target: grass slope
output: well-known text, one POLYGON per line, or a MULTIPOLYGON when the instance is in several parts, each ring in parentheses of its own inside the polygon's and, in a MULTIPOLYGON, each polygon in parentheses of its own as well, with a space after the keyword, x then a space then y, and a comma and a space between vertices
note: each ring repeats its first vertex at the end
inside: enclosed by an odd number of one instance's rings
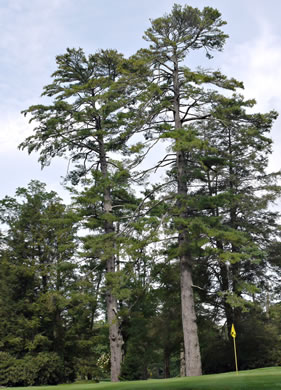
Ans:
MULTIPOLYGON (((200 377, 178 378, 163 380, 158 380, 138 381, 113 383, 85 384, 59 385, 54 387, 48 386, 33 387, 32 390, 117 390, 277 390, 277 389, 281 390, 281 367, 275 367, 271 368, 266 368, 247 371, 241 371, 238 375, 235 373, 231 373, 211 375, 205 375, 200 377)), ((19 390, 28 389, 26 388, 13 388, 19 390)))

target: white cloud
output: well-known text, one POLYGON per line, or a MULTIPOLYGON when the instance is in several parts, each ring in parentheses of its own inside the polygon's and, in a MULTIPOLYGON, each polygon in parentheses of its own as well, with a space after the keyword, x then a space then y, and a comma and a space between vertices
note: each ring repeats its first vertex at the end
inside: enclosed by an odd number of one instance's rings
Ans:
POLYGON ((256 99, 258 104, 256 108, 268 110, 273 108, 271 103, 281 104, 281 94, 280 90, 281 78, 281 42, 280 37, 274 34, 271 30, 269 25, 263 22, 260 29, 260 35, 253 39, 242 44, 236 45, 232 48, 231 52, 227 52, 224 58, 224 64, 223 69, 228 74, 242 80, 245 85, 245 89, 244 93, 246 97, 256 99))
POLYGON ((64 25, 61 20, 65 6, 71 7, 71 4, 67 5, 67 0, 31 0, 27 1, 21 0, 15 0, 0 3, 1 36, 0 37, 0 49, 2 53, 0 61, 1 65, 1 73, 0 80, 3 82, 8 77, 13 87, 13 80, 18 79, 24 74, 23 84, 26 84, 26 76, 32 82, 44 72, 50 62, 50 53, 52 57, 51 60, 54 60, 56 48, 59 41, 65 34, 64 25))
MULTIPOLYGON (((257 103, 255 110, 261 112, 267 112, 273 109, 281 114, 281 41, 280 36, 275 34, 268 23, 263 20, 259 20, 259 34, 254 38, 241 44, 233 46, 231 52, 225 53, 224 60, 223 71, 230 76, 233 76, 244 82, 245 89, 243 93, 246 98, 252 98, 256 99, 257 103)), ((279 130, 281 123, 281 119, 278 119, 274 125, 272 131, 272 138, 274 142, 274 151, 269 163, 269 170, 281 170, 281 165, 280 153, 281 145, 281 135, 279 130)))
POLYGON ((6 152, 15 150, 18 144, 23 141, 23 139, 31 133, 31 129, 26 122, 22 117, 18 115, 14 116, 9 113, 5 119, 1 118, 0 123, 1 132, 0 133, 0 140, 1 148, 5 149, 6 152))

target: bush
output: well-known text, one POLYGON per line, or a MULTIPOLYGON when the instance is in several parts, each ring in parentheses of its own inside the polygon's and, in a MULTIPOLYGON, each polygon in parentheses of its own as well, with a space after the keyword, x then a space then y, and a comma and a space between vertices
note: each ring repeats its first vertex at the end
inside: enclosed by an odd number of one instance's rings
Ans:
POLYGON ((52 352, 42 352, 35 355, 26 355, 23 359, 18 359, 5 352, 0 352, 0 385, 9 386, 20 386, 43 385, 54 385, 63 381, 63 363, 57 354, 52 352))
POLYGON ((19 360, 12 356, 8 353, 4 352, 0 352, 0 385, 11 386, 16 385, 20 386, 24 386, 25 384, 24 377, 24 373, 23 369, 22 360, 19 360))

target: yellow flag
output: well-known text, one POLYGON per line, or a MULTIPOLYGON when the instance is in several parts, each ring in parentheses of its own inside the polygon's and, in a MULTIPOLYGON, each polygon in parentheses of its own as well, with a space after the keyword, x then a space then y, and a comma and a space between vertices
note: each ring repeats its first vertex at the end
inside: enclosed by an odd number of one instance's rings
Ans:
POLYGON ((231 332, 230 333, 233 338, 237 337, 236 336, 236 332, 234 326, 234 324, 232 324, 231 332))

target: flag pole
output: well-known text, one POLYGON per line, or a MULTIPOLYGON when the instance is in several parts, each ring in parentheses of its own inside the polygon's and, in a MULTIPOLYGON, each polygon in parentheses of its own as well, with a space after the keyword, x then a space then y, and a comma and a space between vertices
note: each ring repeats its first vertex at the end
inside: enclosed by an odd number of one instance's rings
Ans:
POLYGON ((238 375, 238 366, 237 359, 236 342, 235 340, 236 336, 236 332, 234 326, 234 324, 232 324, 231 332, 230 332, 233 339, 234 348, 235 362, 236 371, 236 375, 238 375))

